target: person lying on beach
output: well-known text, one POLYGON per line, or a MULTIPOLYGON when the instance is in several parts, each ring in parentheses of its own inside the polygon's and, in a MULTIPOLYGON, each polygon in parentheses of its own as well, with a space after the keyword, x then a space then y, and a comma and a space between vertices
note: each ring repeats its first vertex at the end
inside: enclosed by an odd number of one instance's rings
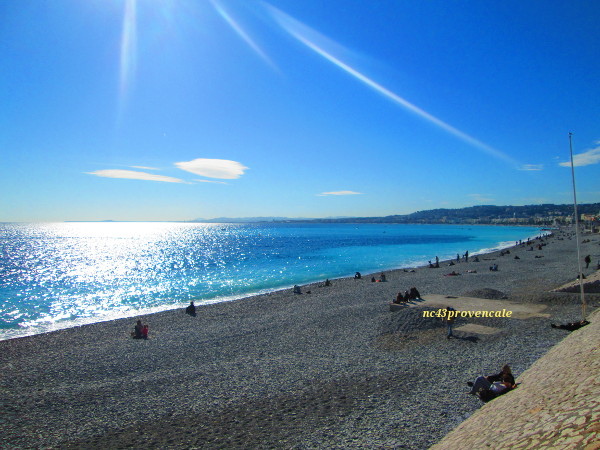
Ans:
POLYGON ((488 401, 497 396, 503 394, 516 387, 514 378, 509 365, 505 365, 502 369, 500 373, 494 375, 482 376, 476 378, 475 382, 470 382, 466 383, 472 388, 467 394, 477 395, 484 401, 488 401))
POLYGON ((137 339, 142 339, 143 337, 143 328, 144 328, 141 320, 138 320, 134 328, 134 330, 131 334, 132 338, 137 339))
POLYGON ((186 313, 187 314, 194 317, 196 316, 196 308, 193 301, 192 302, 191 300, 190 305, 188 305, 185 311, 186 313))
POLYGON ((552 328, 562 329, 570 331, 573 331, 578 329, 590 323, 586 320, 582 320, 582 321, 558 325, 552 324, 551 325, 552 328))
POLYGON ((458 276, 461 274, 454 271, 450 272, 452 273, 445 274, 445 276, 458 276))

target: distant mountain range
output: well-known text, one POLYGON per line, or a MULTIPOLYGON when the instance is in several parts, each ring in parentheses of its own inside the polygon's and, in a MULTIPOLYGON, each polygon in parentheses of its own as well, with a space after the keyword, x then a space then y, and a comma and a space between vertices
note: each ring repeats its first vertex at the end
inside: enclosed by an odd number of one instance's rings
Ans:
MULTIPOLYGON (((417 224, 460 223, 480 224, 501 223, 534 224, 551 224, 567 220, 573 216, 573 205, 542 204, 542 205, 508 206, 481 205, 455 209, 438 209, 419 211, 404 215, 394 215, 382 217, 339 217, 315 219, 299 218, 273 217, 222 218, 206 219, 196 219, 191 222, 210 223, 247 223, 270 222, 335 223, 396 223, 417 224)), ((600 203, 578 204, 578 213, 588 215, 600 215, 600 203)))

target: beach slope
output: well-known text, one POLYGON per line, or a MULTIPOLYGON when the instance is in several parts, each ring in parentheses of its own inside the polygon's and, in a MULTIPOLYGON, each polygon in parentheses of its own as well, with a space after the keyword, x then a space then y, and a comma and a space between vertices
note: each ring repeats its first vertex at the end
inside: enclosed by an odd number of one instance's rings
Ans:
MULTIPOLYGON (((199 307, 195 318, 178 309, 140 318, 150 326, 150 340, 131 340, 132 319, 118 320, 0 342, 0 448, 60 448, 267 448, 397 447, 428 448, 479 409, 482 403, 466 393, 466 382, 483 373, 494 373, 507 362, 518 376, 569 333, 551 328, 549 323, 579 320, 581 313, 578 294, 549 291, 574 280, 577 274, 575 243, 567 233, 557 232, 539 248, 513 247, 508 254, 496 252, 450 266, 444 261, 439 269, 419 268, 386 272, 388 282, 370 282, 370 278, 333 280, 330 287, 317 284, 302 286, 302 294, 294 294, 291 289, 232 302, 199 307), (457 318, 454 338, 447 340, 445 325, 439 318, 423 316, 424 311, 436 311, 436 307, 417 304, 391 312, 389 305, 398 292, 416 286, 424 297, 453 300, 457 311, 474 307, 460 304, 460 297, 485 300, 486 306, 499 311, 527 303, 535 313, 516 317, 457 318), (491 264, 498 264, 498 271, 489 271, 491 264), (451 271, 459 272, 459 276, 445 276, 451 271)), ((600 249, 598 236, 588 236, 583 251, 597 258, 600 249)), ((588 295, 589 311, 598 305, 598 295, 588 295)), ((591 276, 596 268, 585 271, 591 276)))

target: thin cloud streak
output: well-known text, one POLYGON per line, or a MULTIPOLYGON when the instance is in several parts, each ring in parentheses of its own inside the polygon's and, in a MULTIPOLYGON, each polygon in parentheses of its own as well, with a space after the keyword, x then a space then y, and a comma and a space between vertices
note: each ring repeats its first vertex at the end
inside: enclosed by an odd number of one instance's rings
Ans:
POLYGON ((542 171, 543 169, 543 165, 541 164, 525 164, 519 167, 518 166, 518 170, 525 171, 542 171))
POLYGON ((179 183, 190 184, 178 178, 135 171, 116 169, 108 169, 106 170, 100 170, 92 172, 84 172, 88 174, 106 178, 131 179, 135 180, 156 181, 160 182, 179 183))
POLYGON ((218 184, 222 184, 226 185, 229 183, 220 181, 212 180, 207 180, 197 179, 196 182, 209 183, 218 184))
POLYGON ((332 55, 305 36, 308 34, 315 36, 320 36, 318 33, 290 16, 275 8, 265 3, 272 16, 281 27, 292 36, 309 48, 327 60, 384 96, 408 110, 467 143, 477 148, 494 157, 516 166, 518 165, 516 161, 509 156, 502 152, 457 129, 425 111, 389 90, 332 55))
POLYGON ((249 47, 273 69, 279 72, 279 70, 271 60, 264 52, 250 37, 232 17, 225 11, 217 0, 210 0, 210 2, 219 14, 227 23, 246 43, 249 47))
POLYGON ((145 170, 153 170, 157 171, 160 170, 160 169, 152 167, 142 166, 130 166, 133 168, 145 170))
POLYGON ((347 191, 342 191, 324 192, 316 195, 319 196, 336 196, 355 195, 363 195, 363 193, 352 191, 351 191, 345 190, 347 191))
POLYGON ((492 202, 495 200, 494 199, 489 197, 484 194, 479 194, 476 193, 467 195, 474 201, 478 202, 479 203, 492 202))

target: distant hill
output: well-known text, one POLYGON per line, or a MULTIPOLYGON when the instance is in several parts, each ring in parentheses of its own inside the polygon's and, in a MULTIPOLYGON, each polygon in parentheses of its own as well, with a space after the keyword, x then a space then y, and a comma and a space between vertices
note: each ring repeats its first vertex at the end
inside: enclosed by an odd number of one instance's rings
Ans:
MULTIPOLYGON (((573 215, 573 205, 540 204, 542 205, 508 206, 481 205, 455 209, 436 209, 419 211, 404 215, 394 215, 382 217, 345 217, 312 219, 277 217, 222 218, 207 219, 196 219, 191 222, 212 223, 302 222, 307 223, 395 223, 418 224, 438 224, 442 223, 459 224, 519 224, 550 225, 570 222, 573 215)), ((588 215, 600 215, 600 203, 578 204, 578 213, 588 215)))
MULTIPOLYGON (((410 214, 379 217, 353 218, 347 219, 319 219, 318 222, 342 223, 403 223, 412 224, 463 223, 480 224, 503 223, 530 224, 550 224, 571 220, 573 213, 573 205, 542 204, 542 205, 508 206, 481 205, 456 209, 438 209, 418 211, 410 214)), ((578 214, 595 215, 600 214, 600 203, 578 205, 578 214)))

